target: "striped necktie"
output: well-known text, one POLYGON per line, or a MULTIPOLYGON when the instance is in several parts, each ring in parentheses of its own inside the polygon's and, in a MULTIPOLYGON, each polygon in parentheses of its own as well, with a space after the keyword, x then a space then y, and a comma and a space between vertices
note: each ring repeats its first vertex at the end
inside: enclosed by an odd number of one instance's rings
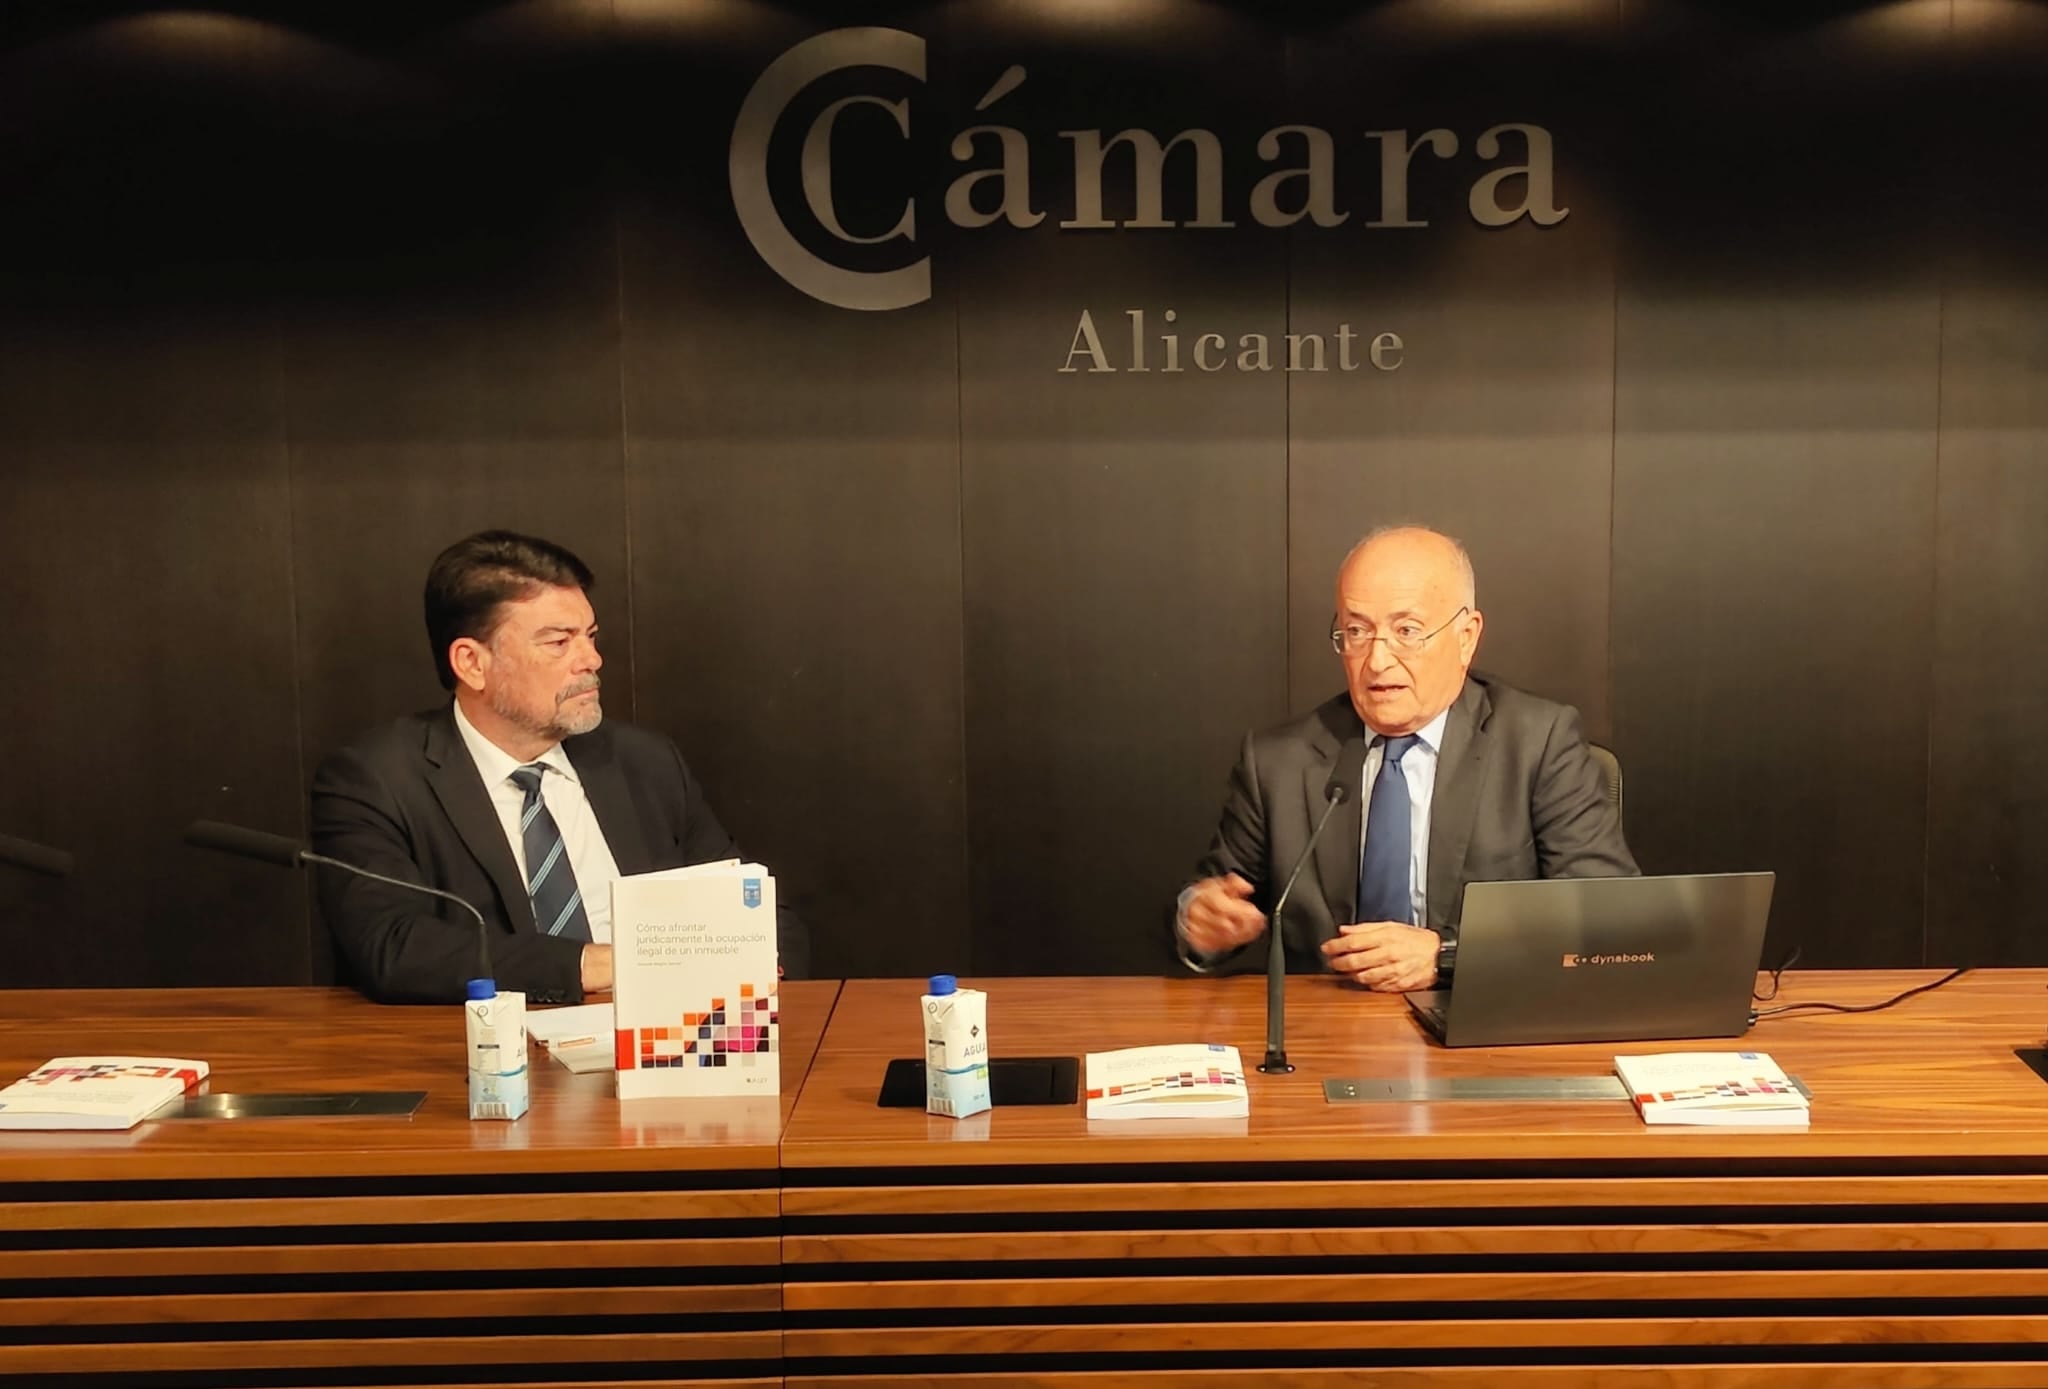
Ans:
POLYGON ((521 816, 521 832, 527 870, 527 884, 537 929, 544 934, 588 942, 591 938, 588 920, 560 831, 541 795, 543 765, 531 764, 512 771, 511 778, 524 794, 521 816))

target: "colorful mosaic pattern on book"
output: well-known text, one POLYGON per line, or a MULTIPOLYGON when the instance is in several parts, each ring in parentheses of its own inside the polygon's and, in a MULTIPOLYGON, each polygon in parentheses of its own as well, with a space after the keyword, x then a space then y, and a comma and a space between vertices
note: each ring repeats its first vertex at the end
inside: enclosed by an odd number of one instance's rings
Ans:
POLYGON ((1156 1091, 1185 1090, 1214 1087, 1221 1088, 1243 1088, 1244 1082, 1242 1074, 1235 1070, 1212 1066, 1204 1070, 1187 1070, 1148 1077, 1123 1084, 1088 1090, 1086 1098, 1093 1099, 1151 1093, 1156 1091))
POLYGON ((173 1067, 112 1064, 101 1063, 87 1066, 45 1067, 23 1078, 21 1083, 40 1086, 123 1078, 177 1078, 189 1089, 197 1084, 201 1077, 196 1070, 173 1067))
POLYGON ((1760 1096, 1800 1096, 1799 1090, 1790 1083, 1762 1077, 1753 1077, 1746 1081, 1731 1081, 1642 1094, 1639 1098, 1642 1103, 1687 1101, 1705 1099, 1735 1099, 1760 1096))
POLYGON ((712 997, 708 1011, 683 1013, 677 1026, 621 1028, 617 1031, 617 1066, 620 1071, 678 1067, 753 1067, 760 1064, 775 1064, 780 1017, 774 992, 759 993, 754 984, 742 984, 734 1007, 726 997, 712 997))

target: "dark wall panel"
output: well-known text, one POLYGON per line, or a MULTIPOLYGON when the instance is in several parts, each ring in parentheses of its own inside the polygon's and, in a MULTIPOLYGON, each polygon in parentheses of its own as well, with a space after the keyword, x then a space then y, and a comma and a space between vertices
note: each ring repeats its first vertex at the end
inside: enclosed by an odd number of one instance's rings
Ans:
POLYGON ((1621 183, 1630 197, 1618 273, 1614 610, 1616 740, 1629 777, 1629 835, 1649 871, 1765 868, 1779 873, 1768 959, 1798 944, 1806 964, 1911 964, 1920 961, 1932 550, 1939 298, 1935 271, 1931 147, 1916 126, 1949 16, 1943 3, 1805 10, 1659 3, 1629 6, 1627 38, 1639 82, 1621 183))
MULTIPOLYGON (((1237 212, 1238 228, 988 231, 961 237, 958 274, 970 851, 976 970, 983 973, 1157 971, 1168 965, 1162 916, 1205 845, 1239 736, 1284 712, 1285 381, 1280 373, 1168 373, 1160 333, 1181 332, 1186 355, 1199 332, 1285 332, 1284 243, 1237 212), (1114 372, 1061 372, 1088 309, 1114 372), (1149 371, 1136 373, 1129 311, 1145 314, 1149 371)), ((1152 130, 1163 143, 1188 127, 1213 130, 1240 161, 1271 113, 1284 59, 1279 35, 1242 10, 1143 3, 1093 15, 1080 52, 1071 15, 1011 8, 959 32, 952 63, 986 81, 1017 63, 1031 76, 994 114, 1031 134, 1047 223, 1075 218, 1071 147, 1058 129, 1152 130)), ((1104 220, 1134 217, 1128 158, 1105 166, 1104 220)), ((1186 168, 1169 169, 1166 217, 1195 216, 1186 168)), ((1224 186, 1245 188, 1241 163, 1224 186)))
POLYGON ((2048 891, 2048 602, 2048 280, 2040 250, 2048 203, 2026 150, 2048 117, 2040 76, 2048 67, 2048 9, 2006 0, 1957 6, 1953 153, 1942 203, 1948 210, 1941 345, 1941 434, 1930 770, 1928 959, 1935 963, 2037 965, 2048 961, 2048 935, 2040 927, 2048 891))
MULTIPOLYGON (((306 777, 330 749, 369 726, 442 701, 421 619, 421 586, 432 556, 457 537, 491 525, 530 531, 569 545, 596 571, 608 715, 630 719, 634 706, 614 228, 602 163, 588 157, 603 126, 601 63, 610 29, 601 9, 555 0, 501 13, 360 16, 302 40, 293 99, 283 104, 293 162, 279 189, 278 275, 290 433, 291 520, 306 777), (530 100, 536 89, 557 94, 545 107, 530 100)), ((315 938, 316 969, 328 963, 324 938, 315 938)))
MULTIPOLYGON (((1447 3, 1382 7, 1290 38, 1291 104, 1344 141, 1351 222, 1334 229, 1303 225, 1292 233, 1290 328, 1309 333, 1349 320, 1364 344, 1381 331, 1398 332, 1405 346, 1399 369, 1289 378, 1291 703, 1301 708, 1342 687, 1341 667, 1327 644, 1335 568, 1350 544, 1375 525, 1417 520, 1457 534, 1472 552, 1486 624, 1478 667, 1581 708, 1596 739, 1607 732, 1608 551, 1613 407, 1613 228, 1605 144, 1611 109, 1591 97, 1611 87, 1616 35, 1613 5, 1590 1, 1521 10, 1447 3), (1501 136, 1509 154, 1487 161, 1474 150, 1486 130, 1508 121, 1546 129, 1555 149, 1557 222, 1483 226, 1468 213, 1468 193, 1491 170, 1522 161, 1520 136, 1501 136), (1406 176, 1409 227, 1368 227, 1367 222, 1397 220, 1379 196, 1379 144, 1357 132, 1406 129, 1410 144, 1435 128, 1452 132, 1458 152, 1445 160, 1417 152, 1406 176)), ((1524 183, 1505 184, 1499 201, 1515 207, 1524 183)))
POLYGON ((245 261, 259 202, 240 172, 267 148, 243 117, 264 105, 275 46, 264 31, 228 19, 138 17, 42 33, 17 13, 0 58, 0 180, 11 196, 0 226, 0 441, 6 479, 0 546, 8 556, 0 599, 13 624, 15 656, 0 687, 0 720, 11 732, 0 792, 0 829, 75 852, 78 872, 65 884, 34 884, 0 866, 0 978, 10 985, 248 983, 305 975, 304 890, 289 874, 246 867, 182 847, 181 828, 197 816, 296 823, 296 739, 285 459, 271 320, 252 303, 245 261))
MULTIPOLYGON (((771 866, 812 925, 815 971, 827 975, 903 975, 967 967, 962 757, 957 355, 954 307, 948 296, 892 313, 859 313, 816 302, 777 278, 747 244, 727 191, 728 133, 750 82, 774 57, 812 31, 770 11, 680 4, 639 8, 624 23, 633 68, 625 102, 624 309, 635 623, 644 720, 677 736, 722 818, 748 852, 771 866)), ((793 168, 779 141, 772 148, 778 177, 793 168)), ((801 224, 801 201, 791 197, 783 215, 801 224)))
MULTIPOLYGON (((181 848, 178 830, 201 814, 297 834, 316 760, 359 728, 437 700, 417 606, 430 556, 468 530, 504 524, 564 540, 598 569, 609 711, 676 735, 731 826, 809 911, 824 974, 1157 970, 1165 909, 1209 834, 1238 736, 1340 688, 1324 634, 1335 562, 1374 523, 1423 519, 1468 540, 1489 624, 1480 666, 1579 706, 1628 767, 1629 835, 1647 869, 1776 868, 1773 957, 1798 942, 1810 964, 2048 961, 2035 921, 2048 891, 2042 521, 2048 520, 2048 292, 2036 132, 2048 127, 2048 18, 2025 0, 1813 4, 1661 0, 1255 6, 1177 0, 818 4, 429 0, 403 7, 284 2, 212 13, 97 0, 26 0, 0 8, 0 531, 12 558, 0 595, 26 642, 0 708, 15 737, 0 789, 0 829, 79 852, 77 877, 55 884, 0 867, 0 983, 284 983, 326 974, 300 879, 181 848), (795 91, 768 147, 771 202, 798 246, 859 274, 930 259, 931 297, 892 311, 833 307, 785 281, 748 242, 727 178, 734 120, 757 77, 806 36, 875 24, 922 42, 922 79, 857 63, 795 91), (1225 227, 1078 227, 1073 130, 1214 133, 1225 227), (1466 211, 1486 127, 1511 121, 1551 132, 1559 224, 1482 227, 1466 211), (1257 226, 1258 136, 1286 123, 1330 132, 1342 226, 1257 226), (960 227, 946 203, 958 133, 983 123, 1023 134, 1035 227, 960 227), (828 192, 852 237, 877 236, 914 200, 915 238, 852 245, 807 209, 803 131, 832 101, 902 97, 911 131, 859 100, 840 114, 828 192), (1377 332, 1404 339, 1398 372, 1237 370, 1243 336, 1320 333, 1333 366, 1343 324, 1360 359, 1377 332), (1458 154, 1411 159, 1408 228, 1384 227, 1377 129, 1454 131, 1458 154), (1194 343, 1224 334, 1232 368, 1197 370, 1194 343), (1086 310, 1114 372, 1072 350, 1086 310), (1130 313, 1143 314, 1149 372, 1133 371, 1130 313)), ((1167 155, 1163 216, 1195 219, 1191 149, 1167 155)), ((1131 157, 1104 165, 1105 219, 1135 217, 1131 157)))
POLYGON ((296 168, 283 187, 279 267, 291 436, 294 535, 308 765, 365 725, 439 701, 420 613, 421 585, 430 559, 456 537, 492 524, 533 531, 573 547, 597 571, 600 620, 606 627, 606 708, 630 717, 632 701, 614 226, 601 168, 587 159, 602 79, 590 69, 609 33, 586 4, 523 5, 513 17, 366 23, 325 32, 326 45, 306 56, 290 136, 296 168), (541 109, 516 94, 543 87, 561 94, 561 109, 541 109), (383 75, 374 88, 358 89, 363 65, 383 75))

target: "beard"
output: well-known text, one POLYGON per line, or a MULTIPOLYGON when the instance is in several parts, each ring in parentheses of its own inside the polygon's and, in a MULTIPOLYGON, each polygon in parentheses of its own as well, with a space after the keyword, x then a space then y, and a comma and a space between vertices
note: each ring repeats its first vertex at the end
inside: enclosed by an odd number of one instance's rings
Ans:
POLYGON ((554 724, 559 738, 588 733, 596 729, 603 720, 598 678, 593 675, 586 684, 580 684, 559 696, 554 724), (587 691, 591 696, 587 699, 576 699, 573 704, 568 702, 576 696, 587 691))
POLYGON ((551 716, 543 718, 513 704, 507 692, 500 690, 491 691, 491 706, 494 713, 527 732, 556 741, 593 731, 602 721, 601 698, 594 693, 601 687, 599 678, 593 675, 558 692, 551 716), (589 692, 594 696, 586 700, 574 697, 589 692))

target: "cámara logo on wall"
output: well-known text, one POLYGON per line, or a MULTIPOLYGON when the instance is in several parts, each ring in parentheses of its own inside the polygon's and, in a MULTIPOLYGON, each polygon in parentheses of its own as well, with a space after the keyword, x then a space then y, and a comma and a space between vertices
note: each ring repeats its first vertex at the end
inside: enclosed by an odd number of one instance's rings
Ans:
MULTIPOLYGON (((1055 132, 1061 146, 1036 148, 1023 129, 988 119, 959 128, 943 145, 952 165, 935 178, 899 180, 910 187, 946 185, 937 210, 906 193, 891 222, 847 226, 835 190, 835 132, 844 113, 861 107, 877 109, 893 127, 886 145, 862 146, 862 171, 914 156, 912 97, 855 90, 813 110, 791 119, 806 90, 829 81, 835 94, 871 70, 896 93, 926 83, 926 43, 913 33, 878 26, 831 30, 798 43, 767 65, 740 106, 729 147, 729 183, 736 213, 755 251, 785 282, 820 302, 851 310, 888 311, 924 303, 932 293, 932 258, 919 231, 940 211, 949 225, 970 232, 1000 224, 1025 231, 1046 223, 1050 185, 1069 214, 1054 221, 1056 230, 1157 232, 1308 225, 1357 233, 1429 228, 1412 195, 1422 179, 1456 178, 1464 184, 1466 211, 1477 225, 1555 227, 1570 215, 1555 199, 1553 137, 1542 125, 1504 121, 1463 133, 1448 128, 1363 130, 1346 136, 1303 124, 1275 124, 1226 158, 1225 139, 1212 129, 1064 128, 1055 132), (1370 191, 1352 206, 1340 194, 1340 171, 1363 162, 1351 179, 1370 191), (875 256, 899 251, 896 262, 875 269, 875 256), (778 180, 772 157, 796 164, 778 180), (1226 180, 1226 172, 1243 175, 1245 187, 1226 180), (792 196, 778 200, 778 181, 792 196)), ((1261 334, 1244 335, 1233 354, 1219 334, 1203 334, 1184 355, 1177 333, 1157 338, 1159 370, 1184 370, 1183 355, 1200 370, 1269 370, 1275 365, 1261 334)), ((1061 371, 1118 371, 1093 314, 1083 308, 1061 371)), ((1403 349, 1396 334, 1377 334, 1364 354, 1348 350, 1356 333, 1338 324, 1339 370, 1398 367, 1403 349)), ((1026 69, 1013 64, 995 78, 972 107, 982 117, 1028 82, 1026 69)), ((1130 321, 1130 353, 1122 370, 1145 370, 1145 311, 1117 310, 1130 321)), ((1327 370, 1320 334, 1311 365, 1291 341, 1283 370, 1327 370)))

